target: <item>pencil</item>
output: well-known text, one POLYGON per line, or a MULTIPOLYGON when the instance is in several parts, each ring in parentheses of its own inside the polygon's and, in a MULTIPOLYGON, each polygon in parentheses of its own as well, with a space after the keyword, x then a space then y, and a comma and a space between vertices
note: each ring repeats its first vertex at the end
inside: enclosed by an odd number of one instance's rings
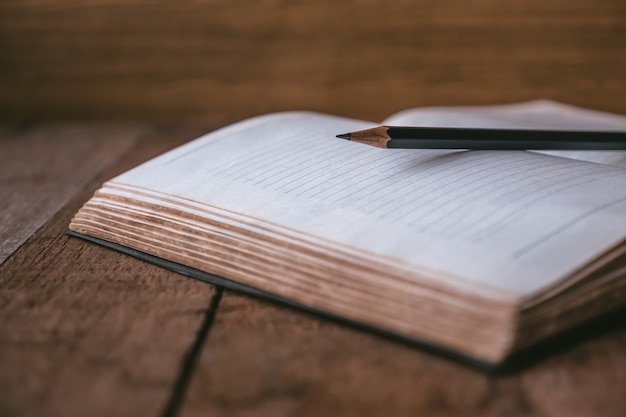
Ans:
POLYGON ((501 150, 626 150, 626 131, 589 131, 555 130, 507 129, 474 128, 420 127, 380 126, 375 128, 337 135, 339 138, 383 148, 442 149, 501 150))

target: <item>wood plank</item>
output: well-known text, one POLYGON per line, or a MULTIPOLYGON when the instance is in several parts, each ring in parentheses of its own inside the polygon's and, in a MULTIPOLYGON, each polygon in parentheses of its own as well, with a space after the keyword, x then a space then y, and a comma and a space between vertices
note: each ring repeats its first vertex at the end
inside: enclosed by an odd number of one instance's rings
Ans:
MULTIPOLYGON (((105 169, 85 187, 24 245, 0 267, 0 415, 21 416, 59 416, 78 415, 99 416, 158 415, 165 408, 177 381, 185 355, 194 343, 214 293, 213 287, 175 274, 64 234, 71 216, 104 180, 140 162, 200 133, 197 129, 165 129, 146 136, 140 144, 111 168, 105 169)), ((85 142, 81 152, 68 152, 69 159, 61 158, 57 164, 70 167, 81 158, 90 159, 91 143, 99 144, 101 129, 82 127, 85 142)), ((69 132, 54 128, 37 128, 38 136, 49 137, 52 132, 69 132)), ((109 146, 119 145, 114 140, 109 146)))
POLYGON ((73 125, 50 125, 43 127, 26 127, 1 130, 0 135, 0 265, 4 261, 72 197, 105 167, 109 165, 132 147, 139 137, 147 132, 147 127, 138 125, 103 125, 99 126, 71 124, 73 125))
POLYGON ((350 328, 285 307, 226 291, 192 380, 180 415, 186 417, 205 415, 244 416, 250 415, 299 416, 339 415, 346 416, 385 415, 542 416, 620 416, 626 408, 623 388, 626 384, 626 326, 582 343, 563 353, 510 375, 493 376, 406 345, 350 328))
POLYGON ((51 0, 12 0, 0 2, 0 79, 4 80, 0 97, 0 116, 6 120, 34 120, 66 118, 116 118, 167 121, 195 120, 223 123, 270 111, 303 108, 379 121, 391 113, 410 106, 499 103, 544 97, 626 114, 626 55, 623 50, 626 39, 626 2, 619 0, 535 0, 504 2, 496 0, 448 1, 326 0, 267 1, 251 2, 214 1, 164 2, 156 0, 85 0, 78 2, 51 0))

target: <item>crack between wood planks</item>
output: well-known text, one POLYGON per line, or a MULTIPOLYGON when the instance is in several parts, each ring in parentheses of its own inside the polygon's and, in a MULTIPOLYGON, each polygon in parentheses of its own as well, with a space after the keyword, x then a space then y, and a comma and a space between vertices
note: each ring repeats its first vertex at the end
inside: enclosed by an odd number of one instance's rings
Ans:
POLYGON ((193 376, 194 371, 213 322, 223 293, 223 288, 219 287, 215 287, 216 291, 212 298, 202 324, 197 333, 196 338, 185 356, 178 376, 175 383, 170 397, 161 415, 163 417, 173 417, 177 416, 183 403, 189 384, 193 376))

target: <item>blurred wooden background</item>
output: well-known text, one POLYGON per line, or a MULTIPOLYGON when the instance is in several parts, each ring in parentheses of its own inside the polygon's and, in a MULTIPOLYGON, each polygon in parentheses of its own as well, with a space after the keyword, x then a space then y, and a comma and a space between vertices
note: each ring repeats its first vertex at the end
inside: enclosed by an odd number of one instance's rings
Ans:
POLYGON ((499 103, 538 98, 550 98, 588 107, 626 113, 626 4, 623 0, 393 0, 176 0, 1 0, 0 5, 0 121, 40 121, 64 119, 102 119, 177 122, 226 123, 256 114, 287 109, 311 109, 378 121, 392 112, 411 106, 499 103))

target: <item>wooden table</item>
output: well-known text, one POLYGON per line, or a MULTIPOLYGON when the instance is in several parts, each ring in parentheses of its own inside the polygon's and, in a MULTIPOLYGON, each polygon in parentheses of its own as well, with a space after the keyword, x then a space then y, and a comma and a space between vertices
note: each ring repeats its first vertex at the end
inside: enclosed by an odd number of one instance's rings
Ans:
POLYGON ((569 345, 560 352, 517 371, 503 375, 491 375, 407 345, 335 323, 313 315, 196 281, 63 234, 71 217, 104 180, 214 127, 210 126, 157 127, 142 125, 102 124, 47 124, 24 126, 5 126, 0 131, 0 413, 5 416, 173 416, 220 415, 229 416, 411 415, 520 416, 624 416, 626 406, 626 324, 569 345))

